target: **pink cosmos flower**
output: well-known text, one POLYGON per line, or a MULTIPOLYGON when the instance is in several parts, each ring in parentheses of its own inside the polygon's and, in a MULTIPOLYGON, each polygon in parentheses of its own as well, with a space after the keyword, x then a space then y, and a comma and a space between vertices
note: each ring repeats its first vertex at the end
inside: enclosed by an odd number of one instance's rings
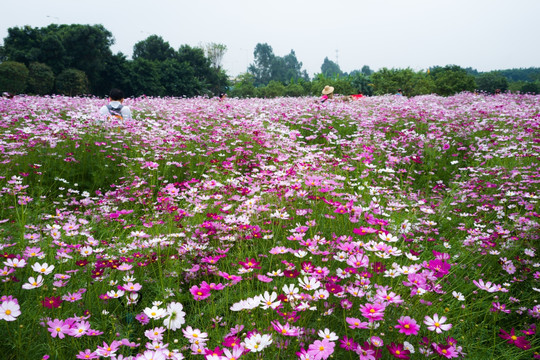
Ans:
POLYGON ((282 335, 287 336, 298 336, 299 334, 299 328, 293 326, 289 323, 285 323, 285 325, 283 325, 276 320, 274 320, 273 322, 272 320, 272 325, 275 331, 282 335))
POLYGON ((95 352, 93 352, 89 349, 84 350, 86 351, 80 351, 76 356, 77 359, 98 359, 99 357, 99 355, 95 352))
POLYGON ((417 335, 420 328, 415 319, 411 318, 408 316, 402 316, 398 321, 398 325, 394 327, 400 330, 398 331, 406 335, 417 335))
POLYGON ((368 329, 368 322, 364 322, 357 318, 346 317, 346 321, 349 325, 349 328, 354 329, 368 329))
POLYGON ((48 330, 53 338, 57 337, 57 336, 61 339, 65 338, 65 334, 69 332, 70 327, 71 326, 64 321, 58 319, 54 319, 47 322, 48 327, 49 326, 48 330))
POLYGON ((313 356, 313 360, 327 359, 331 355, 332 355, 334 351, 335 343, 326 339, 321 340, 315 340, 314 343, 310 344, 307 351, 308 355, 313 356))
POLYGON ((444 316, 443 316, 439 318, 438 314, 434 314, 432 319, 428 316, 425 316, 424 320, 424 324, 428 325, 428 330, 432 331, 436 331, 438 333, 442 333, 442 331, 447 331, 452 328, 452 324, 445 324, 445 321, 448 319, 444 316))
POLYGON ((444 345, 442 344, 432 343, 432 348, 440 355, 448 359, 453 358, 457 358, 459 355, 458 351, 456 350, 455 346, 446 344, 444 345))
POLYGON ((366 303, 365 305, 360 305, 360 310, 363 316, 369 319, 370 322, 379 321, 383 319, 384 318, 384 314, 385 306, 382 304, 375 303, 375 304, 366 303))

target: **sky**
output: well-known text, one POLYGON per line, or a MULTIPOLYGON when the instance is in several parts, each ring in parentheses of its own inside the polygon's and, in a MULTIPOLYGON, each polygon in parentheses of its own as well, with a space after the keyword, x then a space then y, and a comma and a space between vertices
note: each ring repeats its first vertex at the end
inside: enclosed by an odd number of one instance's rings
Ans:
POLYGON ((285 56, 292 50, 310 76, 320 72, 325 56, 337 63, 344 72, 359 70, 366 64, 373 70, 384 68, 411 68, 417 71, 431 67, 453 64, 485 71, 515 68, 540 67, 540 29, 537 24, 540 11, 540 0, 340 0, 333 1, 311 0, 277 0, 269 1, 247 0, 147 0, 108 0, 81 1, 77 0, 26 0, 22 3, 11 0, 2 3, 0 15, 0 44, 7 35, 7 28, 27 26, 44 27, 50 24, 101 24, 113 34, 116 43, 111 47, 113 53, 121 52, 131 59, 134 44, 154 34, 160 36, 177 50, 181 45, 200 46, 210 43, 224 44, 228 48, 221 65, 231 77, 245 72, 254 61, 253 52, 257 43, 268 43, 276 56, 285 56))

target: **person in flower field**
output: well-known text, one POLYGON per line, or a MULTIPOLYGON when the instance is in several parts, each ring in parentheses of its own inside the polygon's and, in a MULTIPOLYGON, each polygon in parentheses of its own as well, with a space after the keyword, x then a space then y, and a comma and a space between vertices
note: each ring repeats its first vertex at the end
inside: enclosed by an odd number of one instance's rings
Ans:
POLYGON ((110 91, 109 98, 109 103, 103 106, 100 110, 100 114, 107 117, 120 120, 130 119, 132 118, 131 111, 129 107, 122 104, 124 100, 124 94, 122 90, 115 88, 110 91))

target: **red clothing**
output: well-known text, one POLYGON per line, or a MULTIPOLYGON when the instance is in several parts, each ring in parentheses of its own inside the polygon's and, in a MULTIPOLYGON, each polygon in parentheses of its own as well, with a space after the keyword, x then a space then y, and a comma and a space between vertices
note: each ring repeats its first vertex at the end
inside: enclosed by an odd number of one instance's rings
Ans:
POLYGON ((356 95, 351 95, 351 97, 355 100, 357 100, 363 97, 363 94, 354 94, 356 95))

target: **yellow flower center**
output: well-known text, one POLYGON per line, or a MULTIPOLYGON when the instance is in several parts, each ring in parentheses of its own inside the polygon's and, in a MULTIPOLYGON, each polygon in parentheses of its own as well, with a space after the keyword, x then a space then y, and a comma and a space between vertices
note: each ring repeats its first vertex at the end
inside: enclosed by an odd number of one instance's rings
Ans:
POLYGON ((10 311, 9 309, 5 311, 6 316, 7 315, 10 315, 11 313, 11 309, 10 311))

